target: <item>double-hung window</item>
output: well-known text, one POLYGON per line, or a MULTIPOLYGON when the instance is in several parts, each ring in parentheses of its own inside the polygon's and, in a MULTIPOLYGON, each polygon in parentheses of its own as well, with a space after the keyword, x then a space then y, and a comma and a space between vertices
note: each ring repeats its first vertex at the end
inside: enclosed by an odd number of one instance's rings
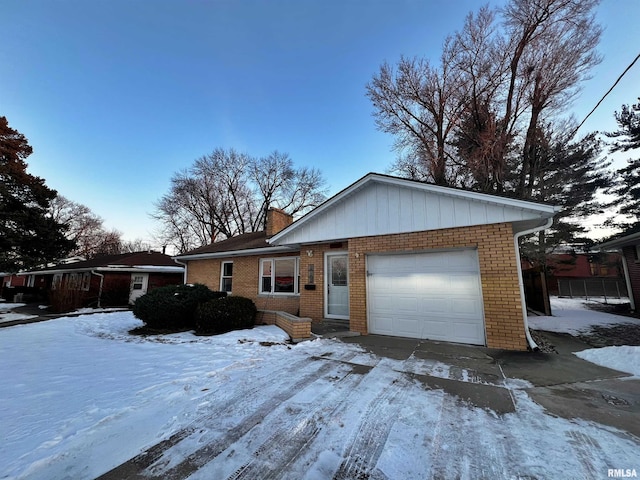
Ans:
POLYGON ((229 261, 224 261, 226 262, 222 262, 221 271, 220 290, 229 293, 233 292, 232 291, 233 262, 229 261))
POLYGON ((299 257, 280 257, 278 258, 264 258, 260 260, 260 279, 259 292, 262 294, 299 294, 299 257))

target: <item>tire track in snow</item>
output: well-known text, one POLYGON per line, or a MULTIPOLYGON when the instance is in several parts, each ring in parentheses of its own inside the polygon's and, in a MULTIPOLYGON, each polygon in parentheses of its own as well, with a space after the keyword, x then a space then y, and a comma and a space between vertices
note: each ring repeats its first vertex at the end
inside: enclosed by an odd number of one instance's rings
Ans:
POLYGON ((569 438, 569 442, 576 453, 579 463, 582 467, 583 479, 596 479, 601 477, 605 469, 597 469, 593 463, 594 452, 601 452, 602 450, 597 441, 585 434, 576 430, 571 430, 566 433, 569 438))
MULTIPOLYGON (((206 408, 213 410, 211 414, 197 417, 186 427, 179 430, 167 438, 159 442, 136 456, 99 477, 98 480, 121 480, 154 478, 155 472, 159 473, 158 478, 164 478, 162 471, 167 465, 170 460, 162 461, 163 455, 170 449, 189 437, 206 429, 206 424, 215 421, 226 414, 231 413, 237 415, 240 410, 255 412, 256 408, 255 404, 261 401, 264 389, 271 385, 294 375, 300 375, 305 368, 312 367, 309 373, 303 376, 299 383, 311 382, 316 377, 323 366, 322 363, 310 357, 302 362, 296 362, 292 363, 290 358, 285 358, 280 362, 281 366, 276 376, 266 376, 257 374, 257 378, 252 376, 245 389, 237 389, 237 394, 233 396, 228 396, 220 403, 213 403, 206 408)), ((224 388, 223 384, 219 388, 200 400, 203 401, 209 398, 215 399, 224 388)))
MULTIPOLYGON (((288 385, 274 396, 266 398, 252 409, 252 413, 238 424, 228 430, 221 436, 214 439, 190 454, 183 460, 177 464, 165 469, 165 465, 152 465, 144 474, 144 478, 151 479, 179 479, 187 477, 215 458, 259 424, 273 411, 274 405, 278 405, 287 401, 301 390, 313 382, 319 377, 329 372, 333 367, 329 362, 319 362, 318 368, 304 374, 296 373, 300 378, 295 383, 288 385)), ((232 402, 224 409, 215 408, 215 414, 209 417, 208 420, 215 420, 220 417, 230 416, 236 414, 238 410, 238 402, 232 402)), ((275 383, 273 377, 267 379, 269 384, 275 383)), ((279 377, 291 377, 291 371, 286 375, 279 375, 279 377)), ((206 423, 199 428, 206 431, 206 423)), ((298 366, 290 370, 299 370, 298 366)), ((313 359, 308 362, 313 364, 313 359)))
POLYGON ((364 420, 356 430, 349 441, 349 446, 345 454, 345 458, 333 476, 333 480, 364 479, 386 479, 385 475, 375 468, 377 461, 381 455, 392 427, 397 418, 397 414, 403 404, 403 397, 407 394, 409 382, 405 376, 401 375, 395 379, 378 394, 368 405, 361 415, 364 420))
POLYGON ((287 420, 287 424, 293 425, 293 429, 281 428, 262 443, 252 454, 253 458, 235 471, 227 480, 256 479, 266 480, 281 477, 284 469, 292 463, 305 451, 305 447, 313 441, 326 423, 328 418, 332 418, 340 410, 346 408, 347 399, 358 385, 362 382, 370 368, 357 365, 351 365, 351 369, 333 385, 331 392, 313 409, 302 409, 301 413, 287 420))

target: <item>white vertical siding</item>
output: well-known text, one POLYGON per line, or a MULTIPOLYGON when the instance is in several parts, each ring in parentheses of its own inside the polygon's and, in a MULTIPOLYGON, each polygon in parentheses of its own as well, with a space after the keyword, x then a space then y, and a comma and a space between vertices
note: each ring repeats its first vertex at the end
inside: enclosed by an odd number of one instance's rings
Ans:
POLYGON ((487 202, 464 197, 453 193, 449 195, 390 183, 370 182, 348 194, 297 228, 279 238, 277 244, 314 242, 363 236, 379 235, 515 221, 541 218, 538 212, 501 204, 488 196, 487 202))

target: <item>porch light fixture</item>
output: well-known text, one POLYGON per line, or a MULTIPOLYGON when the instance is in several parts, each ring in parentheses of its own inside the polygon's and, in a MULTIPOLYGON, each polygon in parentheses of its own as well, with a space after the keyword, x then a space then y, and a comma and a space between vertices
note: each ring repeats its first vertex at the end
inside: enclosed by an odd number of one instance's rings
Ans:
POLYGON ((307 250, 307 256, 309 257, 313 257, 313 250, 307 250))

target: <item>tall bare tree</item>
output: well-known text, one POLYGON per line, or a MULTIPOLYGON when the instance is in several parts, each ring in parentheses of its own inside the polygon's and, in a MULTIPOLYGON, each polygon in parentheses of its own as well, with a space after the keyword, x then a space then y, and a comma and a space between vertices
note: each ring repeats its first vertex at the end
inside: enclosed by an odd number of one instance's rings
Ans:
POLYGON ((318 169, 296 168, 288 155, 275 152, 264 158, 256 158, 230 150, 219 149, 194 161, 192 167, 173 176, 170 189, 157 203, 153 217, 161 223, 163 243, 172 245, 181 253, 208 243, 237 235, 261 230, 265 228, 267 210, 271 207, 280 208, 293 215, 303 214, 325 200, 324 181, 318 169))
POLYGON ((385 63, 367 86, 367 94, 372 102, 378 128, 395 136, 401 159, 393 166, 399 173, 445 185, 470 186, 481 191, 510 192, 526 198, 532 195, 538 168, 536 156, 536 132, 541 124, 561 113, 599 58, 595 51, 601 32, 592 14, 599 0, 510 0, 502 10, 483 7, 475 14, 469 14, 461 30, 447 39, 437 67, 425 59, 409 61, 401 57, 396 71, 385 63), (507 185, 508 168, 516 168, 518 175, 514 185, 507 185))
POLYGON ((109 230, 105 229, 102 218, 96 214, 87 206, 70 200, 64 196, 58 195, 51 201, 49 208, 49 214, 55 222, 66 225, 66 238, 76 246, 67 254, 81 256, 85 258, 92 258, 99 255, 124 253, 130 251, 134 248, 141 247, 143 242, 139 239, 129 243, 122 239, 122 234, 116 229, 109 230))

